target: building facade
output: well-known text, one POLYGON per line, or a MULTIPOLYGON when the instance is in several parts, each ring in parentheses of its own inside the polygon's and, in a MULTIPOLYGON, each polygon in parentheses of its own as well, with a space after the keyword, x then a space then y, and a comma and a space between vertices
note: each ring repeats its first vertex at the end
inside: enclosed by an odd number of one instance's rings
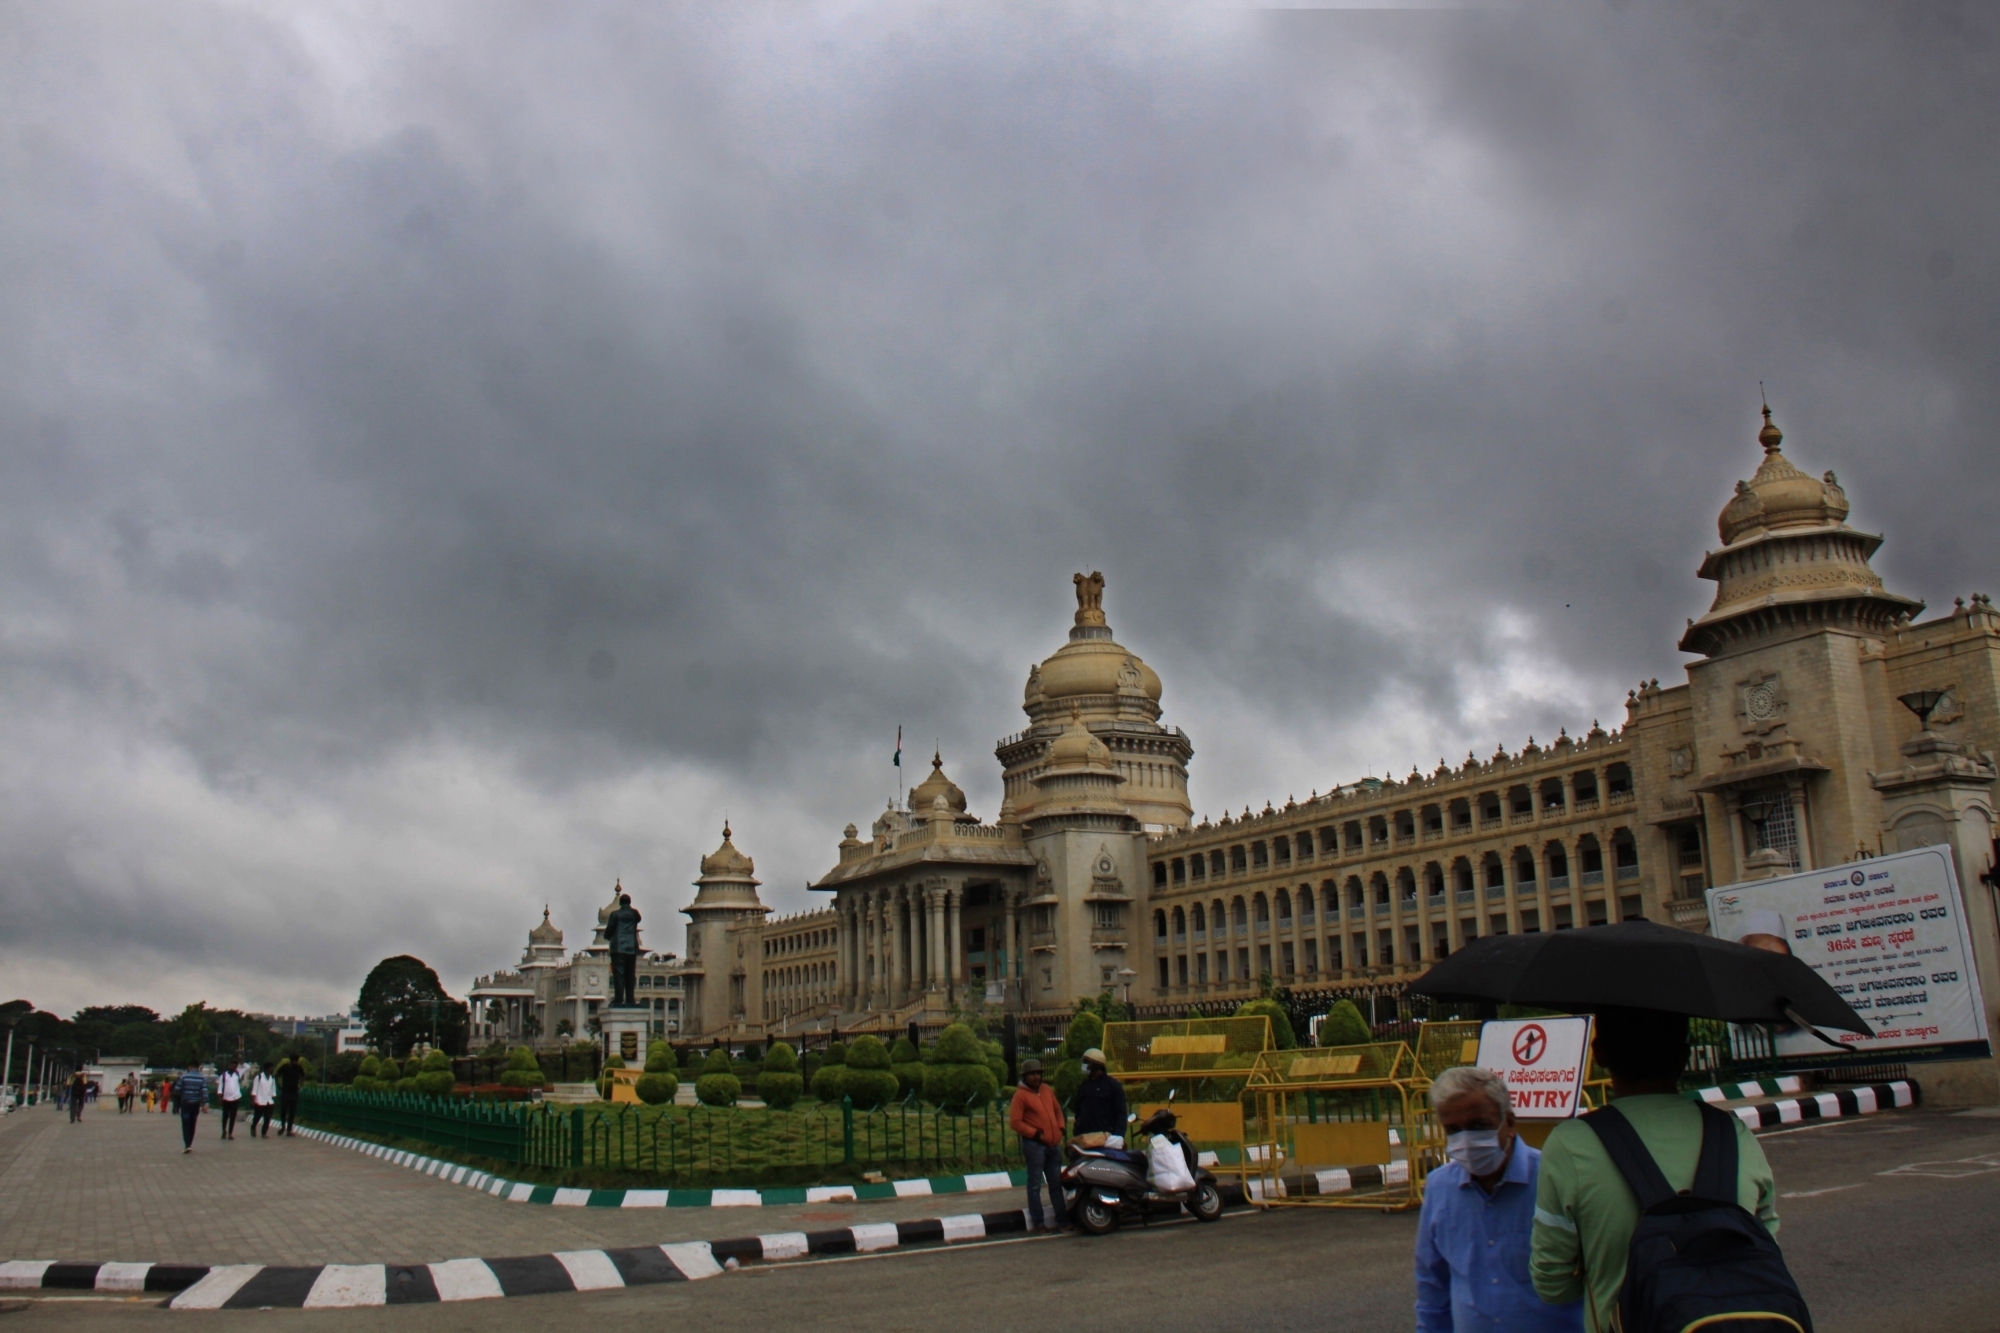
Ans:
MULTIPOLYGON (((1078 574, 1069 641, 1029 671, 1022 702, 1028 726, 996 744, 1004 799, 990 824, 976 816, 936 755, 929 775, 861 833, 847 825, 833 866, 811 886, 828 905, 775 921, 758 897, 753 864, 730 839, 700 865, 684 960, 655 955, 648 967, 685 1007, 666 1030, 685 1036, 757 1039, 781 1032, 901 1027, 979 1003, 1050 1021, 1107 988, 1164 1011, 1251 997, 1265 975, 1296 988, 1393 986, 1479 937, 1584 927, 1640 917, 1705 931, 1708 887, 1942 842, 1954 848, 1991 1005, 2000 994, 1992 889, 1995 749, 2000 747, 2000 617, 1982 594, 1926 620, 1923 603, 1886 588, 1868 563, 1883 538, 1848 526, 1849 501, 1831 471, 1816 479, 1789 462, 1766 408, 1760 466, 1729 498, 1698 576, 1717 585, 1710 610, 1687 625, 1678 646, 1693 656, 1682 682, 1644 681, 1627 695, 1623 720, 1391 780, 1368 779, 1257 811, 1195 821, 1187 794, 1192 740, 1162 720, 1160 676, 1116 640, 1103 612, 1103 576, 1078 574)), ((563 1012, 579 1023, 602 997, 596 952, 561 959, 560 934, 544 921, 517 970, 480 981, 505 1012, 563 1012)))

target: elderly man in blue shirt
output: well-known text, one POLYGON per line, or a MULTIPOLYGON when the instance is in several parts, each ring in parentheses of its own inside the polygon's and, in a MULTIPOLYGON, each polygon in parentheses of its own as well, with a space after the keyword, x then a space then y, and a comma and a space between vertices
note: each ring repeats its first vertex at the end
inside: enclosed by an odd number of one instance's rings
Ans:
POLYGON ((1428 1174, 1416 1251, 1416 1329, 1426 1333, 1582 1333, 1581 1301, 1552 1306, 1539 1299, 1530 1279, 1528 1260, 1536 1204, 1539 1152, 1519 1138, 1508 1089, 1500 1077, 1482 1067, 1466 1066, 1445 1070, 1430 1088, 1431 1103, 1446 1134, 1447 1163, 1428 1174))

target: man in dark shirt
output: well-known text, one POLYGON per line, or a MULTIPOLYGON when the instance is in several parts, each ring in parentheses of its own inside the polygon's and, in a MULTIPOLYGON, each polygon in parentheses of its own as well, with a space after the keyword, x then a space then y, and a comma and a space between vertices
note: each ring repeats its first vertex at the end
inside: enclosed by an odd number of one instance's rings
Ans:
POLYGON ((1122 1137, 1126 1132, 1128 1109, 1122 1083, 1107 1074, 1107 1058, 1100 1048, 1091 1048, 1083 1053, 1082 1060, 1086 1077, 1073 1098, 1074 1133, 1079 1136, 1089 1133, 1101 1133, 1122 1137))
POLYGON ((295 1056, 280 1063, 276 1072, 279 1096, 280 1136, 289 1136, 293 1134, 299 1098, 299 1092, 303 1079, 304 1071, 301 1059, 295 1056))

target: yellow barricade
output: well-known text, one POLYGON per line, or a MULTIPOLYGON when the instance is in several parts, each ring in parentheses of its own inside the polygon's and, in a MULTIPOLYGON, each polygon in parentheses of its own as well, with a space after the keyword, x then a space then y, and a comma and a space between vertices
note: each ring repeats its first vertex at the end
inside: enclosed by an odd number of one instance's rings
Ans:
POLYGON ((1254 1106, 1254 1129, 1246 1133, 1246 1155, 1252 1168, 1247 1183, 1258 1207, 1303 1206, 1397 1210, 1420 1206, 1424 1177, 1442 1159, 1442 1137, 1428 1104, 1429 1079, 1407 1043, 1388 1042, 1338 1048, 1264 1052, 1251 1073, 1249 1094, 1254 1106))
POLYGON ((1120 1080, 1141 1123, 1161 1107, 1170 1104, 1180 1129, 1198 1148, 1215 1153, 1213 1168, 1220 1174, 1246 1174, 1244 1096, 1257 1063, 1272 1047, 1269 1018, 1260 1016, 1107 1023, 1103 1042, 1109 1073, 1120 1080))

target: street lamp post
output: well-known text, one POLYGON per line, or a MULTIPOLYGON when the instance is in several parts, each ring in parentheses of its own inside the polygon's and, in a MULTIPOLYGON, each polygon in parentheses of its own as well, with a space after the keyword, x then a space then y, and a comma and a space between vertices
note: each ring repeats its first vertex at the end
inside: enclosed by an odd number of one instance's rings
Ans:
POLYGON ((1138 975, 1136 971, 1128 966, 1119 969, 1115 975, 1122 987, 1124 995, 1124 1001, 1128 1020, 1131 1016, 1130 987, 1138 975))

